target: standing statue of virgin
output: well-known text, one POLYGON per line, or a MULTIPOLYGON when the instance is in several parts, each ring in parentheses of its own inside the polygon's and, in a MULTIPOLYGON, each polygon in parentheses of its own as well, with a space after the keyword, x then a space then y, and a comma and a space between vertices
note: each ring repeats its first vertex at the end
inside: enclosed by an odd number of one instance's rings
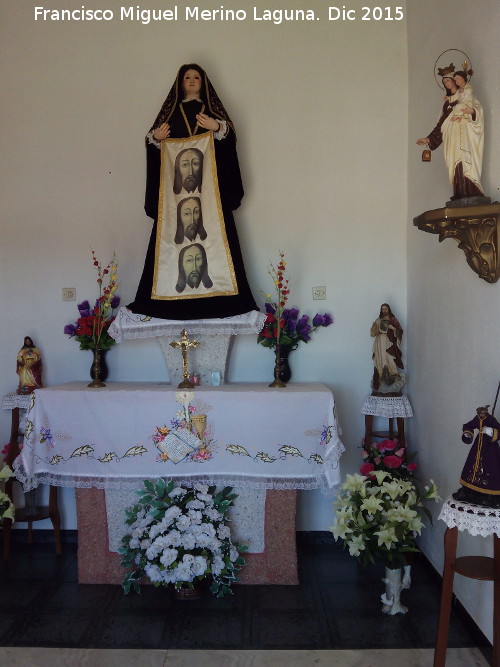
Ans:
POLYGON ((154 223, 143 272, 135 299, 128 307, 134 312, 158 318, 180 320, 228 317, 258 310, 247 282, 233 214, 244 196, 236 148, 236 138, 234 126, 207 75, 198 64, 182 65, 171 89, 146 138, 147 160, 147 174, 145 210, 154 223))

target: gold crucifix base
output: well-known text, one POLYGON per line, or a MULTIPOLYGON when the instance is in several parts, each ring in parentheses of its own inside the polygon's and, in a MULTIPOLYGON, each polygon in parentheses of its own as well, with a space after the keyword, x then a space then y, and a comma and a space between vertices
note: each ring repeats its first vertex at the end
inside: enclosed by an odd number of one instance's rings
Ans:
POLYGON ((195 386, 189 379, 185 379, 176 386, 180 389, 190 389, 195 387, 195 386))

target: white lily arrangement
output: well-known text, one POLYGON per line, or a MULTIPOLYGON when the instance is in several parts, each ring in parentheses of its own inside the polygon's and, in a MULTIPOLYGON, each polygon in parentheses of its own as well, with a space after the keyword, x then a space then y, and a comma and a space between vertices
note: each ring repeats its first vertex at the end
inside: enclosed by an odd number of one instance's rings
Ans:
POLYGON ((226 513, 236 497, 231 486, 217 492, 216 487, 197 483, 191 488, 175 485, 174 481, 160 478, 156 483, 144 479, 144 489, 136 492, 141 496, 136 505, 126 511, 127 517, 126 523, 131 529, 122 539, 122 546, 119 551, 122 556, 121 565, 135 568, 126 574, 122 586, 126 595, 132 588, 139 593, 141 578, 146 577, 156 586, 167 586, 173 583, 176 590, 194 587, 195 582, 208 578, 212 579, 210 591, 219 598, 231 592, 231 584, 237 580, 236 572, 246 563, 239 553, 246 551, 246 547, 232 543, 226 513))
POLYGON ((424 526, 421 517, 422 512, 431 519, 430 512, 424 506, 424 501, 440 501, 435 483, 432 479, 422 495, 413 480, 402 479, 382 470, 375 470, 366 476, 358 474, 348 475, 340 488, 334 507, 335 524, 331 529, 335 539, 341 539, 351 555, 357 557, 362 565, 381 559, 387 567, 394 569, 407 564, 407 553, 419 551, 415 541, 424 526))
MULTIPOLYGON (((4 491, 0 491, 0 519, 9 519, 14 521, 15 511, 15 507, 10 498, 4 491)), ((5 481, 12 477, 12 470, 6 463, 0 471, 0 481, 5 481)))

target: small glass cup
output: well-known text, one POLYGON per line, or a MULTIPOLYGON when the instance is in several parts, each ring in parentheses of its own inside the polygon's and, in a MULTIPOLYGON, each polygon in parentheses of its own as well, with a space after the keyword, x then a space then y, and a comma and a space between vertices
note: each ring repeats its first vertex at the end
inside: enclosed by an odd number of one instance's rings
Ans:
POLYGON ((212 371, 211 374, 211 382, 212 386, 220 386, 222 382, 221 372, 217 371, 212 371))

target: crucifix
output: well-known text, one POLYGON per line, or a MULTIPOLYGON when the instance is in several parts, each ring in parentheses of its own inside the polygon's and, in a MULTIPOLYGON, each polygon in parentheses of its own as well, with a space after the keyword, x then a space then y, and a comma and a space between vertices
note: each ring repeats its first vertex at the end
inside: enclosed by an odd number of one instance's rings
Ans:
POLYGON ((180 341, 173 341, 169 343, 170 346, 181 349, 183 365, 183 381, 179 383, 178 388, 192 388, 195 386, 189 379, 189 375, 187 363, 187 352, 188 348, 193 347, 193 348, 198 346, 199 342, 194 340, 190 341, 187 336, 187 332, 184 328, 181 332, 181 337, 180 341))

